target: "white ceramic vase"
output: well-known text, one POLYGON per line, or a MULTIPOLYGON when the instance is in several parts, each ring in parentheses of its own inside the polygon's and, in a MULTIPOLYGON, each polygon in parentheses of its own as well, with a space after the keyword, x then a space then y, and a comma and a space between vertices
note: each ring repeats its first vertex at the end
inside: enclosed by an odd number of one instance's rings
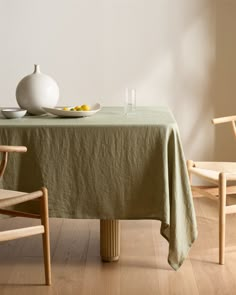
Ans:
POLYGON ((26 109, 30 114, 36 115, 40 115, 46 112, 41 108, 45 107, 52 108, 56 106, 59 98, 59 89, 57 83, 51 77, 40 72, 40 65, 34 65, 35 68, 33 73, 25 77, 21 80, 17 86, 16 91, 16 99, 19 105, 22 109, 26 109))

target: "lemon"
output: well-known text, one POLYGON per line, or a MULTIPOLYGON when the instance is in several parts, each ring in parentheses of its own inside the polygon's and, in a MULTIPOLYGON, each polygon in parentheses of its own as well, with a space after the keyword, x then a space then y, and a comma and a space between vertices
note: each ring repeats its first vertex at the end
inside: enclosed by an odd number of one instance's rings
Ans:
POLYGON ((90 110, 90 106, 89 106, 85 104, 81 106, 81 109, 84 111, 89 111, 90 110))
POLYGON ((82 110, 81 106, 76 106, 75 109, 77 111, 81 111, 82 110))
POLYGON ((68 111, 71 109, 67 107, 63 107, 63 110, 68 111))

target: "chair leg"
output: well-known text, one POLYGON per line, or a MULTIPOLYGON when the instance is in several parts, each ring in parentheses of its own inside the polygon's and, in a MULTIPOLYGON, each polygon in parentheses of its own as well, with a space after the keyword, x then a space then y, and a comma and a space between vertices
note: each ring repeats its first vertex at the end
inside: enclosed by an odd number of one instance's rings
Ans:
POLYGON ((194 162, 191 160, 187 160, 187 167, 189 179, 190 185, 192 185, 192 176, 190 170, 190 168, 194 166, 194 162))
POLYGON ((41 199, 41 220, 42 224, 44 227, 45 231, 42 235, 43 241, 43 249, 44 259, 45 277, 46 285, 51 285, 51 270, 50 247, 49 230, 49 226, 48 207, 48 193, 46 188, 42 188, 43 194, 42 198, 41 199))
POLYGON ((225 226, 226 216, 225 212, 226 200, 226 178, 224 173, 220 173, 219 178, 219 264, 223 265, 225 260, 224 254, 225 250, 225 226))

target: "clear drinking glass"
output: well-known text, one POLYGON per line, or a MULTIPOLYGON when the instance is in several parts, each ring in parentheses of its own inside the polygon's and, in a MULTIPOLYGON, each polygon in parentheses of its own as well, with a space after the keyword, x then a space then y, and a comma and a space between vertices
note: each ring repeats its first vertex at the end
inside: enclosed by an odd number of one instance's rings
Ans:
POLYGON ((132 88, 126 88, 125 91, 125 97, 124 108, 124 112, 126 115, 129 114, 134 113, 136 109, 136 89, 132 88))

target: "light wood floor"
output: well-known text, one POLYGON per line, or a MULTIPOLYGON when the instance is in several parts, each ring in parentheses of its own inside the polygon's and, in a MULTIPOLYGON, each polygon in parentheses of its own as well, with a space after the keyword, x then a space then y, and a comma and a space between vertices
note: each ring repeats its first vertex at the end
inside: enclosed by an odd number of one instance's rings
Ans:
MULTIPOLYGON (((99 255, 99 222, 95 220, 82 220, 50 219, 51 235, 52 269, 53 286, 49 287, 43 286, 44 280, 41 240, 39 236, 4 243, 0 243, 0 294, 21 294, 25 295, 52 294, 65 295, 69 294, 92 295, 126 295, 178 294, 183 295, 236 294, 236 215, 227 216, 226 247, 226 264, 222 266, 218 265, 218 236, 217 203, 208 199, 195 199, 199 236, 191 250, 188 258, 177 272, 173 271, 167 263, 168 243, 159 235, 160 221, 122 221, 121 250, 122 254, 119 262, 111 263, 101 263, 99 255)), ((16 217, 16 219, 0 220, 0 230, 25 225, 25 220, 16 217)), ((30 221, 31 225, 38 222, 34 220, 30 221)))

